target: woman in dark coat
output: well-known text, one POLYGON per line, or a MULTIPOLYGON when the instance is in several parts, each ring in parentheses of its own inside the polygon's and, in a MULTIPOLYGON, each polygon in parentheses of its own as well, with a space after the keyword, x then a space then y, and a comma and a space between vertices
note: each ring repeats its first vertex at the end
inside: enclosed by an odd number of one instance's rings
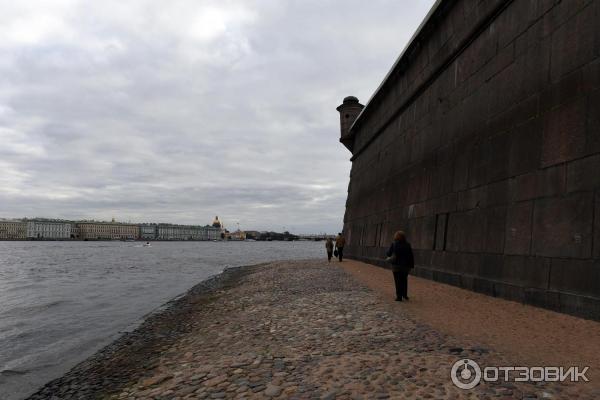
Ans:
POLYGON ((331 237, 327 237, 325 245, 328 259, 328 262, 330 262, 333 254, 334 243, 331 237))
POLYGON ((409 272, 414 266, 414 259, 412 249, 406 238, 405 233, 401 231, 397 231, 394 235, 392 243, 387 253, 388 258, 392 265, 392 269, 396 288, 396 301, 408 300, 407 291, 407 277, 409 272))

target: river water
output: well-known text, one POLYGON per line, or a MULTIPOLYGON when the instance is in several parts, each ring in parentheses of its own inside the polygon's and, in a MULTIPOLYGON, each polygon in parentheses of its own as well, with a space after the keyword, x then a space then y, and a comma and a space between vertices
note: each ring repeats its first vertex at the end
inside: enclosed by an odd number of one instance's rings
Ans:
POLYGON ((153 242, 149 248, 137 242, 0 242, 0 400, 21 399, 32 393, 49 380, 59 377, 75 365, 118 337, 119 332, 133 329, 143 317, 174 297, 184 292, 199 282, 222 271, 225 267, 247 265, 274 260, 324 257, 324 246, 322 242, 153 242))

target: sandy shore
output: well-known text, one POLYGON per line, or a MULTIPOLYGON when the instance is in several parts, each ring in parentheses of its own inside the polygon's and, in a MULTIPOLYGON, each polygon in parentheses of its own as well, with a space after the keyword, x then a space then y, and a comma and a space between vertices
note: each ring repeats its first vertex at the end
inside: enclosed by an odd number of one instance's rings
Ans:
MULTIPOLYGON (((590 386, 600 387, 600 322, 588 320, 516 302, 500 299, 409 275, 409 282, 411 301, 402 305, 404 311, 413 318, 435 329, 458 338, 462 337, 494 348, 510 356, 511 360, 524 366, 589 366, 590 386)), ((391 301, 395 297, 392 272, 357 261, 349 260, 341 264, 345 270, 367 286, 391 301)))
MULTIPOLYGON (((467 356, 484 365, 515 365, 513 355, 478 341, 476 337, 457 335, 428 323, 403 303, 389 302, 386 293, 335 263, 329 264, 319 261, 272 263, 229 271, 218 278, 198 286, 158 314, 152 316, 134 332, 123 337, 62 377, 46 386, 31 399, 89 399, 100 398, 123 399, 318 399, 525 398, 600 398, 600 392, 583 384, 484 383, 469 391, 456 388, 449 379, 452 363, 467 356)), ((414 292, 414 305, 421 295, 414 292)))

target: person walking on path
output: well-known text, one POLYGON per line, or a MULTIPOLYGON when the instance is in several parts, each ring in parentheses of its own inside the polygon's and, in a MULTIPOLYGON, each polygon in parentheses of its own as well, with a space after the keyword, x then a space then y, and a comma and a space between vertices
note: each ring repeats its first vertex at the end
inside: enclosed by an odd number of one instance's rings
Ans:
POLYGON ((410 269, 414 268, 414 258, 411 246, 409 242, 406 239, 405 233, 401 231, 397 231, 394 235, 392 244, 387 252, 388 260, 391 264, 393 273, 396 291, 396 301, 409 300, 407 293, 407 279, 410 269))
POLYGON ((342 262, 343 258, 343 249, 345 245, 345 239, 341 232, 339 233, 336 239, 335 245, 338 254, 339 262, 342 262))
POLYGON ((331 237, 327 237, 325 245, 327 253, 328 261, 329 262, 330 262, 333 254, 334 243, 331 237))

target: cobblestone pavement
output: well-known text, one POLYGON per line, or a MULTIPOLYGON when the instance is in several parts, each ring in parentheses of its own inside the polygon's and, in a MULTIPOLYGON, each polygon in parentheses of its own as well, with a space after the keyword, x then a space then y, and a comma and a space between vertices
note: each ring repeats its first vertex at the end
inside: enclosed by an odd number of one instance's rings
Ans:
MULTIPOLYGON (((411 319, 402 309, 402 304, 391 304, 360 284, 339 267, 318 261, 272 263, 251 268, 238 277, 235 284, 201 296, 187 296, 186 304, 197 304, 181 323, 186 327, 172 341, 147 352, 149 367, 120 371, 130 382, 100 393, 114 399, 430 399, 599 398, 597 393, 586 393, 582 385, 516 383, 482 384, 469 391, 456 388, 449 377, 452 364, 461 358, 474 358, 485 365, 512 365, 502 355, 473 343, 459 342, 411 319)), ((70 374, 76 377, 45 389, 45 395, 60 398, 80 398, 79 387, 88 387, 87 376, 76 369, 70 374)), ((126 358, 127 350, 111 352, 111 358, 126 358)), ((144 358, 144 349, 139 348, 136 354, 144 358)))
POLYGON ((471 343, 459 343, 409 319, 403 315, 401 307, 383 302, 372 292, 360 285, 341 269, 318 262, 288 262, 268 265, 243 278, 239 285, 227 291, 201 311, 191 322, 194 327, 192 332, 164 353, 159 366, 152 374, 124 390, 113 398, 233 398, 237 399, 294 398, 336 399, 465 398, 574 398, 577 389, 555 385, 538 386, 531 384, 481 385, 470 392, 455 388, 449 378, 451 366, 459 358, 472 356, 491 365, 494 361, 509 365, 502 357, 471 343))

